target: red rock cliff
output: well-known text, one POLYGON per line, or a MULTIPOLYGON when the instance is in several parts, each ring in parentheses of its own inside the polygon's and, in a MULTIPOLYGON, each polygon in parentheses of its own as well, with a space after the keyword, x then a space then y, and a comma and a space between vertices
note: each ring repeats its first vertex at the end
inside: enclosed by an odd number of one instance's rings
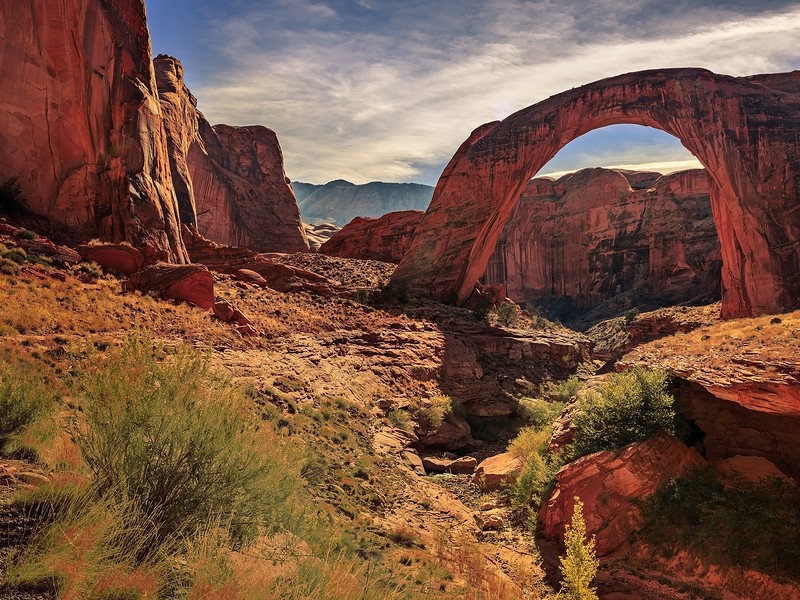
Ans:
POLYGON ((318 249, 320 253, 345 258, 367 259, 398 263, 409 246, 415 229, 422 219, 423 211, 410 210, 389 213, 379 218, 357 217, 336 233, 318 249))
POLYGON ((37 0, 33 2, 2 2, 0 13, 0 179, 17 178, 28 209, 47 218, 55 228, 85 239, 97 237, 113 241, 127 241, 144 250, 147 257, 183 262, 189 260, 180 235, 177 204, 170 176, 166 140, 151 59, 150 41, 143 0, 37 0))
POLYGON ((507 296, 516 301, 568 299, 575 308, 593 307, 618 293, 633 293, 637 302, 658 301, 676 304, 699 296, 714 297, 719 295, 721 262, 718 239, 711 213, 708 176, 704 170, 684 171, 648 181, 638 173, 625 173, 598 168, 579 171, 554 181, 547 179, 533 179, 523 192, 489 262, 483 281, 489 284, 505 284, 507 296))
POLYGON ((275 133, 263 126, 234 127, 223 125, 211 126, 197 107, 197 102, 184 83, 182 64, 176 59, 161 54, 154 61, 169 143, 170 164, 183 223, 197 226, 199 232, 213 241, 263 252, 286 252, 307 251, 309 247, 294 194, 284 172, 283 155, 275 133))

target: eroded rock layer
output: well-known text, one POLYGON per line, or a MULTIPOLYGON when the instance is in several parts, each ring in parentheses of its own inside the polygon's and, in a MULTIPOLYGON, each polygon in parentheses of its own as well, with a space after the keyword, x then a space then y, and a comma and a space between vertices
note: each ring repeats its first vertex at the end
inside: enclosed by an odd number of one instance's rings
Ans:
POLYGON ((56 228, 82 240, 97 237, 112 241, 126 241, 142 249, 149 260, 161 259, 185 263, 188 258, 180 236, 177 205, 170 176, 166 139, 151 58, 150 39, 142 0, 38 0, 34 2, 3 2, 0 6, 0 136, 0 180, 17 179, 26 209, 45 217, 56 228))
POLYGON ((293 191, 285 174, 282 152, 275 133, 264 126, 233 127, 226 125, 211 126, 197 107, 197 102, 184 83, 182 64, 172 57, 161 55, 154 60, 169 143, 170 164, 183 223, 196 226, 201 235, 223 244, 245 247, 261 252, 288 252, 307 251, 309 247, 293 191))
POLYGON ((482 280, 488 284, 504 284, 506 296, 516 301, 560 301, 570 308, 593 307, 619 293, 633 293, 636 303, 655 301, 673 304, 699 297, 712 300, 719 295, 721 262, 718 239, 711 212, 708 178, 704 170, 684 171, 641 183, 646 173, 627 173, 597 168, 579 171, 556 180, 534 179, 525 188, 498 242, 482 280))
POLYGON ((357 217, 336 233, 318 249, 320 253, 346 258, 356 258, 398 263, 409 246, 415 229, 421 220, 423 212, 413 210, 389 213, 379 218, 357 217))

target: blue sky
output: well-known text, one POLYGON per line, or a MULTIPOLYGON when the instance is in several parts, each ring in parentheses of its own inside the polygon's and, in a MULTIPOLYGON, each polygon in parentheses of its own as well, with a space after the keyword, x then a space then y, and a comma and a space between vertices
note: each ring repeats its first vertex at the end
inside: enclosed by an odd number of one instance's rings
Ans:
MULTIPOLYGON (((245 0, 147 0, 154 52, 172 54, 183 61, 187 83, 211 123, 264 124, 277 132, 284 151, 288 176, 294 180, 322 183, 339 177, 359 183, 376 180, 434 183, 445 163, 472 129, 569 88, 612 75, 647 68, 697 66, 733 75, 800 69, 800 3, 775 0, 673 0, 245 0)), ((626 166, 668 171, 697 165, 676 139, 655 130, 633 126, 616 126, 592 132, 566 146, 541 173, 558 173, 588 166, 626 166)))

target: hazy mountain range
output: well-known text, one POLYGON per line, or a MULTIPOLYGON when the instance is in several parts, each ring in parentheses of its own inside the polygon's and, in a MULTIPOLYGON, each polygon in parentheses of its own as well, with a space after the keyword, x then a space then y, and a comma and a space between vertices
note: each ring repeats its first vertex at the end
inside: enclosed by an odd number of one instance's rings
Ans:
POLYGON ((423 184, 407 183, 391 183, 375 182, 359 185, 343 180, 335 180, 323 185, 318 185, 300 182, 292 183, 303 221, 307 223, 332 223, 341 227, 357 216, 378 217, 390 212, 405 210, 426 210, 433 194, 434 188, 423 184))

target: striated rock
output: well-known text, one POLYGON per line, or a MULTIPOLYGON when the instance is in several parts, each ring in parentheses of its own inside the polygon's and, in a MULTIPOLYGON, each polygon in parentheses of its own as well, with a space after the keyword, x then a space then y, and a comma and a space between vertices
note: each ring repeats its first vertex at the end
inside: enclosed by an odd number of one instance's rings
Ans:
POLYGON ((199 233, 195 227, 183 224, 181 229, 184 242, 192 262, 203 264, 213 270, 222 270, 251 262, 258 254, 246 248, 222 245, 207 239, 199 233))
POLYGON ((216 318, 226 323, 232 323, 239 326, 241 328, 246 328, 252 326, 252 321, 245 316, 241 311, 226 301, 221 301, 213 303, 212 311, 216 318))
POLYGON ((167 145, 153 69, 144 3, 140 0, 122 0, 112 3, 99 0, 43 0, 35 2, 5 2, 0 8, 0 79, 3 83, 0 106, 0 181, 17 178, 26 208, 72 238, 86 240, 98 237, 113 242, 126 241, 141 249, 150 262, 160 259, 180 263, 189 261, 179 233, 178 209, 169 171, 167 145))
POLYGON ((82 260, 93 261, 105 269, 112 270, 124 275, 132 275, 143 268, 145 260, 144 255, 137 249, 125 244, 102 244, 96 245, 82 245, 77 248, 82 260))
POLYGON ((566 175, 558 180, 533 179, 523 191, 501 235, 482 279, 483 283, 504 285, 504 295, 517 302, 532 301, 558 309, 561 317, 570 316, 573 310, 593 307, 615 296, 628 293, 633 306, 652 302, 678 304, 698 297, 714 299, 719 297, 721 260, 718 239, 711 212, 708 178, 704 170, 686 171, 658 178, 647 188, 634 190, 631 183, 639 174, 597 168, 566 175))
POLYGON ((309 247, 295 198, 284 171, 283 155, 275 133, 263 126, 234 127, 223 125, 211 126, 197 107, 197 102, 184 83, 182 65, 177 59, 161 54, 154 61, 159 93, 167 135, 171 171, 183 223, 196 227, 200 234, 218 243, 244 247, 261 252, 288 252, 307 251, 309 247))
POLYGON ((356 258, 398 263, 409 246, 415 229, 422 219, 422 211, 401 211, 387 214, 377 219, 364 217, 357 217, 336 233, 318 249, 320 253, 345 258, 356 258))
POLYGON ((81 257, 78 252, 68 247, 56 244, 48 239, 40 236, 35 239, 27 239, 14 237, 13 243, 23 249, 29 254, 33 254, 50 259, 54 265, 63 267, 80 263, 81 257))
POLYGON ((213 276, 204 265, 170 265, 161 263, 147 268, 133 275, 125 284, 125 289, 129 291, 134 290, 192 304, 206 310, 211 309, 215 301, 213 276))
POLYGON ((392 183, 374 182, 358 185, 342 180, 335 180, 323 185, 316 185, 297 182, 292 184, 297 197, 301 212, 305 221, 316 223, 327 222, 340 226, 350 222, 357 217, 377 218, 394 211, 426 210, 433 194, 433 187, 412 183, 392 183))
POLYGON ((304 228, 309 244, 311 250, 316 251, 334 235, 341 229, 337 226, 330 223, 310 224, 304 223, 304 228))
POLYGON ((456 459, 447 459, 432 457, 424 457, 422 461, 425 468, 426 472, 437 473, 472 474, 477 466, 477 459, 467 456, 456 459))
POLYGON ((727 317, 780 312, 800 303, 800 146, 795 142, 800 134, 800 72, 745 78, 718 75, 702 69, 667 69, 632 73, 606 79, 564 92, 475 131, 461 146, 443 172, 428 211, 416 231, 412 244, 391 279, 393 284, 445 299, 455 293, 460 302, 466 301, 484 270, 519 197, 531 178, 570 140, 599 127, 622 123, 652 126, 675 136, 707 167, 711 182, 710 195, 722 253, 722 315, 727 317))
POLYGON ((484 460, 476 467, 473 480, 482 490, 487 491, 496 490, 506 484, 514 481, 522 470, 523 465, 523 461, 512 453, 501 453, 484 460))
POLYGON ((545 537, 552 539, 563 539, 564 525, 571 520, 576 495, 583 501, 587 535, 595 535, 597 555, 605 555, 624 544, 641 523, 641 512, 636 503, 653 494, 664 483, 682 476, 694 468, 702 466, 705 462, 695 450, 687 447, 674 437, 662 434, 648 440, 631 444, 619 450, 599 452, 579 459, 563 467, 556 476, 556 487, 547 502, 541 508, 539 517, 545 537))

